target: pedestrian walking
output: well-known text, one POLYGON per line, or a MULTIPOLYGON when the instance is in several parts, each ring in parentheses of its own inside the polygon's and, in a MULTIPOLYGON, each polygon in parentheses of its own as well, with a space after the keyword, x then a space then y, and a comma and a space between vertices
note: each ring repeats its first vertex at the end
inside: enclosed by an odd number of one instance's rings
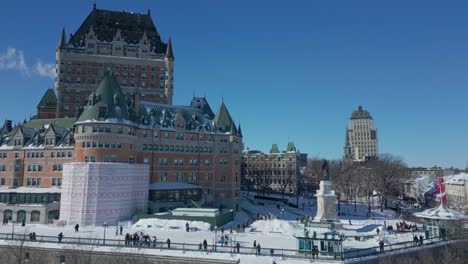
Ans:
POLYGON ((79 224, 76 224, 75 227, 75 232, 79 232, 79 224))
POLYGON ((189 228, 190 226, 188 222, 186 224, 186 232, 189 232, 189 228))
POLYGON ((171 242, 172 241, 168 238, 166 242, 168 247, 169 248, 170 248, 171 242))
POLYGON ((61 232, 58 236, 58 241, 60 244, 63 238, 63 233, 61 232))
POLYGON ((261 253, 261 247, 259 243, 257 245, 257 255, 260 255, 261 253))
POLYGON ((246 228, 245 224, 242 224, 242 232, 245 232, 245 226, 246 228))
POLYGON ((256 240, 254 240, 253 245, 254 248, 256 248, 257 242, 256 244, 256 240))
POLYGON ((379 243, 380 252, 384 252, 384 243, 381 239, 379 243))
POLYGON ((380 231, 378 227, 376 230, 377 235, 379 235, 380 231))
POLYGON ((117 226, 116 228, 115 234, 117 237, 119 233, 119 229, 117 226))
POLYGON ((206 238, 203 242, 203 247, 204 251, 207 251, 208 245, 206 238))
POLYGON ((224 234, 224 227, 221 227, 221 233, 224 234))
POLYGON ((122 235, 123 229, 122 225, 121 227, 120 225, 120 235, 122 235))
POLYGON ((423 237, 421 234, 419 237, 419 242, 422 247, 423 244, 423 237))
POLYGON ((236 244, 236 252, 239 253, 240 253, 240 244, 238 241, 236 244))

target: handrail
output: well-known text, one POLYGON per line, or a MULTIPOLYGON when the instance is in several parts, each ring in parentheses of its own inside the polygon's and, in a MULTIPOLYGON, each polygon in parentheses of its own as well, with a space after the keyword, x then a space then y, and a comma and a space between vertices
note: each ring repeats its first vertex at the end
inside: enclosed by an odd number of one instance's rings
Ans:
MULTIPOLYGON (((196 251, 206 251, 208 253, 225 253, 250 255, 257 254, 256 248, 250 247, 240 246, 238 253, 236 246, 233 244, 222 246, 218 243, 209 245, 206 250, 204 249, 202 244, 184 243, 177 243, 171 242, 169 247, 166 241, 149 242, 141 241, 129 241, 113 239, 72 237, 63 237, 60 243, 63 244, 88 245, 93 246, 108 246, 134 248, 149 248, 171 250, 196 251)), ((401 242, 384 246, 383 252, 391 252, 404 249, 415 248, 427 245, 431 245, 442 242, 468 239, 468 234, 462 233, 463 234, 443 237, 439 237, 424 239, 423 245, 412 241, 401 242)), ((328 256, 329 252, 320 253, 321 258, 325 257, 329 259, 334 258, 350 259, 376 255, 380 253, 380 246, 367 248, 350 250, 345 250, 342 252, 336 252, 335 256, 328 256)), ((260 255, 306 259, 311 259, 311 251, 303 250, 276 248, 261 248, 260 255)), ((28 234, 8 233, 0 233, 0 239, 6 240, 45 243, 59 243, 57 236, 51 236, 37 235, 35 240, 31 240, 28 234)))

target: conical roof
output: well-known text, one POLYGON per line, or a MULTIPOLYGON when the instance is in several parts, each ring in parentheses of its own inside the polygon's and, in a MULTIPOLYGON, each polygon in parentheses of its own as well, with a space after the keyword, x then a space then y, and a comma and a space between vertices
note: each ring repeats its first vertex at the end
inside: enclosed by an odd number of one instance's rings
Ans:
POLYGON ((111 71, 109 70, 94 92, 88 97, 88 103, 85 107, 84 110, 78 119, 78 122, 83 121, 90 120, 103 121, 109 119, 130 120, 127 104, 127 99, 121 90, 117 80, 111 71))
POLYGON ((279 149, 277 145, 278 144, 273 144, 270 150, 270 151, 271 154, 275 154, 280 153, 279 149))
POLYGON ((60 49, 64 49, 66 46, 66 37, 65 28, 62 29, 61 37, 59 41, 58 48, 60 49))
POLYGON ((289 152, 296 152, 296 148, 294 142, 288 142, 287 149, 286 151, 289 152))
POLYGON ((57 98, 55 93, 53 89, 48 89, 45 93, 41 99, 40 104, 39 102, 38 107, 56 107, 57 105, 57 98))
POLYGON ((173 51, 172 46, 171 38, 169 38, 166 51, 166 57, 172 59, 174 59, 173 51))
POLYGON ((233 133, 237 133, 237 130, 229 112, 226 106, 223 101, 215 116, 214 120, 213 120, 216 127, 220 132, 228 132, 233 131, 233 133))

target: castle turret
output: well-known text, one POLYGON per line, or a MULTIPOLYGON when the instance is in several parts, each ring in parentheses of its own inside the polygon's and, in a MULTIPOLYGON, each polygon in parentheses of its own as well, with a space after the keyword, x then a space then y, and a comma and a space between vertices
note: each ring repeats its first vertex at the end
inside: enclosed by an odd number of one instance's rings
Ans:
POLYGON ((166 66, 165 87, 165 95, 167 99, 167 104, 172 104, 173 90, 173 84, 174 64, 174 58, 172 46, 171 39, 169 38, 166 51, 165 60, 166 66))

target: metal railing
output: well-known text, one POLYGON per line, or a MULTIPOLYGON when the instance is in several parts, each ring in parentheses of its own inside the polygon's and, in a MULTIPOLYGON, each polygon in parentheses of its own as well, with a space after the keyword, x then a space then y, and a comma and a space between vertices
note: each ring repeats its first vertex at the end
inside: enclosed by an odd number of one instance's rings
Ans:
MULTIPOLYGON (((169 244, 165 241, 159 241, 155 242, 151 241, 128 241, 112 239, 93 238, 71 237, 64 236, 59 243, 58 237, 52 236, 36 235, 36 240, 31 240, 29 234, 7 233, 0 233, 0 240, 6 240, 21 241, 35 243, 49 243, 69 245, 85 246, 88 248, 103 246, 111 247, 130 248, 141 248, 167 250, 173 250, 185 252, 195 252, 218 253, 252 255, 257 255, 279 257, 284 259, 289 258, 308 259, 312 258, 311 252, 293 249, 275 248, 265 248, 261 247, 259 251, 258 248, 241 246, 237 248, 235 242, 227 245, 215 244, 211 243, 205 249, 202 243, 198 244, 188 243, 176 243, 172 242, 169 244)), ((329 256, 325 253, 319 256, 322 258, 333 259, 333 256, 329 256)))
POLYGON ((383 253, 394 252, 394 251, 405 250, 412 248, 418 248, 423 246, 432 245, 443 242, 461 240, 468 239, 468 236, 465 234, 461 234, 459 235, 455 235, 442 237, 438 237, 423 239, 423 242, 409 241, 392 244, 384 245, 382 249, 379 246, 361 249, 349 250, 345 250, 343 254, 345 259, 361 258, 364 257, 376 255, 383 253))
MULTIPOLYGON (((198 244, 188 243, 167 243, 167 241, 129 241, 113 239, 73 237, 63 237, 60 242, 57 236, 51 236, 37 235, 35 240, 32 240, 28 234, 9 233, 0 233, 0 240, 7 240, 22 241, 36 243, 56 243, 81 246, 93 246, 97 247, 102 246, 129 248, 142 248, 166 250, 170 250, 194 252, 219 253, 269 256, 280 257, 284 259, 289 258, 312 259, 312 251, 278 248, 258 248, 244 246, 236 247, 236 242, 225 245, 211 243, 205 248, 202 243, 198 244)), ((423 239, 423 244, 417 243, 413 241, 402 242, 388 245, 384 245, 382 252, 379 246, 361 249, 345 250, 343 253, 339 252, 332 253, 328 252, 319 252, 320 259, 348 259, 359 258, 368 256, 377 255, 383 252, 389 252, 420 247, 426 245, 430 245, 448 241, 452 241, 464 239, 468 239, 466 232, 456 236, 442 237, 423 239)))

